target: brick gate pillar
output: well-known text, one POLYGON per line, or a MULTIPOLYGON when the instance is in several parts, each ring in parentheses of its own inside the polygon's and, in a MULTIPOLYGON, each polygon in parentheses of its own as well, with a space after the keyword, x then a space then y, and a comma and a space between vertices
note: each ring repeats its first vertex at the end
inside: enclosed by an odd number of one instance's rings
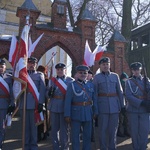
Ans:
POLYGON ((22 30, 24 26, 26 23, 26 16, 29 15, 30 15, 30 19, 29 22, 32 26, 32 29, 34 29, 38 16, 39 18, 40 12, 36 7, 32 1, 33 0, 25 0, 25 1, 22 5, 22 6, 17 8, 17 11, 16 16, 20 18, 19 21, 19 39, 22 32, 22 30))

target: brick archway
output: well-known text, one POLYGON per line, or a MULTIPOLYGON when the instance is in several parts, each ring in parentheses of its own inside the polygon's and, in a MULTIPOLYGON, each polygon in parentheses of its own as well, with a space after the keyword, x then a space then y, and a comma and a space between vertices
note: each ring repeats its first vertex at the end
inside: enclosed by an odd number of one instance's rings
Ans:
POLYGON ((74 28, 70 31, 66 26, 67 17, 66 14, 67 5, 66 1, 59 0, 55 0, 52 4, 52 12, 51 16, 52 20, 49 24, 36 24, 37 20, 39 16, 40 12, 35 6, 32 1, 33 0, 26 0, 22 6, 17 8, 17 15, 20 19, 19 30, 19 36, 20 36, 22 29, 26 22, 25 18, 28 14, 29 16, 29 11, 30 9, 30 23, 32 23, 32 27, 30 31, 32 37, 32 41, 34 41, 40 34, 44 33, 44 34, 33 55, 39 59, 45 53, 50 49, 55 46, 57 45, 61 47, 71 58, 74 64, 72 65, 78 65, 82 63, 83 61, 85 45, 86 40, 88 40, 91 48, 94 49, 96 45, 95 42, 95 27, 97 22, 93 16, 92 16, 88 10, 84 11, 83 14, 76 24, 74 28), (63 7, 64 12, 60 14, 61 13, 57 10, 61 6, 62 9, 63 7))
POLYGON ((34 55, 36 57, 39 59, 40 59, 40 57, 44 55, 47 51, 55 46, 58 46, 62 48, 71 58, 75 65, 76 65, 81 63, 83 58, 83 54, 80 47, 81 44, 80 39, 78 36, 75 37, 79 39, 78 41, 80 42, 73 42, 75 36, 70 35, 66 33, 65 37, 63 32, 63 36, 58 33, 56 33, 52 36, 43 36, 43 38, 42 38, 40 43, 39 43, 35 52, 34 55))
MULTIPOLYGON (((38 58, 38 61, 48 50, 57 45, 60 47, 69 55, 73 62, 73 67, 77 65, 82 64, 84 56, 85 44, 86 40, 88 40, 90 48, 94 50, 96 46, 95 41, 95 27, 97 23, 97 22, 93 16, 92 16, 88 10, 83 11, 83 13, 76 23, 75 27, 71 31, 66 28, 66 19, 67 21, 66 14, 67 5, 66 1, 58 0, 54 0, 52 7, 51 22, 47 24, 37 24, 37 20, 40 14, 40 12, 35 6, 32 1, 33 0, 25 0, 25 1, 21 7, 18 7, 17 12, 16 14, 20 21, 19 26, 19 38, 26 21, 26 16, 30 14, 30 22, 32 25, 30 32, 31 34, 32 41, 35 41, 43 32, 44 34, 33 55, 34 56, 38 58), (60 13, 59 11, 58 13, 58 7, 61 7, 64 11, 60 13)), ((110 40, 109 43, 109 50, 103 54, 105 55, 103 56, 107 56, 111 58, 111 63, 112 61, 111 67, 113 71, 119 74, 120 74, 124 71, 128 73, 129 71, 128 65, 125 59, 125 44, 126 42, 124 38, 120 33, 116 32, 114 32, 114 34, 110 40)), ((0 57, 5 55, 8 56, 10 46, 10 42, 9 40, 5 41, 0 41, 0 57)), ((96 63, 95 61, 95 65, 91 68, 93 71, 95 73, 99 66, 97 61, 96 63)))

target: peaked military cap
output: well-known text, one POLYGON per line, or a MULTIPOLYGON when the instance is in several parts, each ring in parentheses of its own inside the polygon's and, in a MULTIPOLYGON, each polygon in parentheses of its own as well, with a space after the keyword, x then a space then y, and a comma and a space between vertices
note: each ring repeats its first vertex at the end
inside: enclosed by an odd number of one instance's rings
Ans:
POLYGON ((76 71, 89 71, 90 70, 88 66, 82 65, 80 65, 76 67, 76 71))
POLYGON ((142 69, 142 64, 139 62, 135 62, 131 64, 130 67, 132 70, 137 70, 142 69))
POLYGON ((55 65, 55 67, 56 69, 61 68, 65 69, 66 67, 67 66, 63 63, 59 63, 55 65))
POLYGON ((37 58, 33 57, 29 57, 31 58, 28 58, 28 63, 37 63, 38 59, 37 61, 37 58))
POLYGON ((6 65, 5 61, 2 59, 0 59, 0 65, 6 65))
POLYGON ((100 58, 99 65, 103 63, 110 63, 110 58, 108 57, 103 57, 101 60, 100 58))
POLYGON ((128 75, 124 72, 120 75, 120 79, 128 78, 128 75))

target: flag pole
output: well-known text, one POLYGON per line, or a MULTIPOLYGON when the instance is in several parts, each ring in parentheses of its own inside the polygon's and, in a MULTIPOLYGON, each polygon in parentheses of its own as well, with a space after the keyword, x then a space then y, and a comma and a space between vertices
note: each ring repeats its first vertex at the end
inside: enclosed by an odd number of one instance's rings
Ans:
POLYGON ((22 124, 23 122, 22 131, 22 150, 25 150, 25 130, 26 124, 25 126, 26 116, 26 90, 25 88, 24 95, 24 100, 23 104, 24 102, 23 109, 23 117, 22 124))
POLYGON ((45 67, 47 67, 54 57, 57 53, 57 52, 53 53, 52 52, 52 56, 48 62, 45 67))
MULTIPOLYGON (((25 132, 26 124, 26 98, 27 94, 26 96, 27 83, 25 84, 24 93, 24 100, 23 104, 24 102, 23 107, 23 117, 22 124, 23 122, 22 129, 22 150, 25 150, 25 134, 26 130, 25 132)), ((30 15, 26 16, 26 24, 30 25, 29 24, 29 22, 30 16, 28 16, 30 15)), ((27 67, 27 66, 26 65, 26 67, 27 67)))

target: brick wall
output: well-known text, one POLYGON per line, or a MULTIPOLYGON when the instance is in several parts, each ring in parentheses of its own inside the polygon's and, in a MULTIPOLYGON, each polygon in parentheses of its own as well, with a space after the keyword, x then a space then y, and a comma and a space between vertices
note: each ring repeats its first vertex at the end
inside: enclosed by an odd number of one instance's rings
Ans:
MULTIPOLYGON (((57 7, 56 8, 54 4, 53 3, 52 8, 56 10, 52 10, 54 16, 52 16, 52 21, 54 25, 54 28, 50 27, 45 28, 36 25, 36 21, 40 13, 40 11, 30 11, 30 22, 32 25, 31 30, 32 40, 34 41, 37 37, 43 33, 44 33, 44 35, 41 40, 38 44, 35 51, 34 56, 38 58, 39 59, 51 48, 57 45, 61 47, 71 58, 73 62, 73 66, 77 65, 82 64, 83 60, 85 47, 85 43, 86 39, 88 39, 91 49, 94 50, 96 46, 95 41, 95 27, 96 23, 95 21, 87 20, 80 20, 80 21, 76 23, 77 27, 78 30, 74 31, 75 32, 69 31, 63 29, 66 28, 65 23, 65 17, 60 18, 56 18, 60 16, 55 16, 57 7), (60 22, 62 22, 61 26, 60 27, 60 22)), ((111 70, 119 74, 119 75, 124 71, 129 74, 130 73, 129 68, 124 55, 125 43, 121 42, 114 41, 114 51, 108 51, 103 54, 103 58, 105 56, 110 57, 111 61, 111 70)), ((25 24, 25 16, 27 16, 29 11, 18 8, 17 11, 17 15, 20 19, 19 28, 19 36, 25 24)), ((10 41, 0 41, 0 57, 4 57, 2 56, 8 57, 8 54, 10 45, 10 41)), ((93 71, 95 73, 99 67, 98 62, 95 62, 95 65, 91 68, 93 71)), ((73 70, 75 69, 74 67, 73 70)))

